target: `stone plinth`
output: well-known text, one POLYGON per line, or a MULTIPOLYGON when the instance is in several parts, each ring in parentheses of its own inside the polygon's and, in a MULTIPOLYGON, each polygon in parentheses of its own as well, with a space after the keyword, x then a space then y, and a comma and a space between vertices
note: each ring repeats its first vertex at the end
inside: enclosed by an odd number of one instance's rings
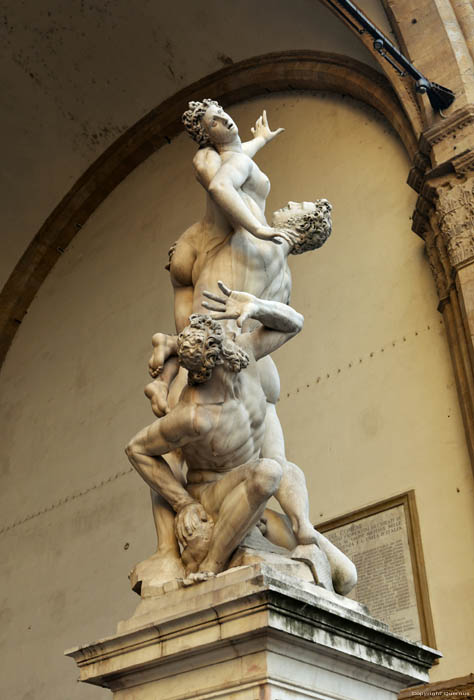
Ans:
POLYGON ((320 700, 395 700, 401 688, 428 680, 428 671, 440 652, 391 634, 385 625, 371 618, 364 606, 310 584, 285 575, 265 563, 230 570, 208 581, 186 588, 171 584, 162 595, 143 598, 133 618, 119 624, 117 635, 66 652, 79 666, 81 680, 113 690, 115 700, 228 700, 306 700, 311 697, 320 700))

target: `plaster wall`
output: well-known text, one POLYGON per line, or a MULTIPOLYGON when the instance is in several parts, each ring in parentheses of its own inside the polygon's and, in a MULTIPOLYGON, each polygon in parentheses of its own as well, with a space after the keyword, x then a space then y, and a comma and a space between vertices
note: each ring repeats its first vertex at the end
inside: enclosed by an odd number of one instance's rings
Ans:
MULTIPOLYGON (((0 287, 4 285, 17 261, 46 218, 82 174, 120 135, 161 102, 189 84, 229 64, 269 52, 308 49, 344 54, 378 67, 360 41, 319 0, 262 0, 257 4, 251 0, 241 0, 237 3, 209 0, 205 3, 183 0, 178 4, 162 0, 68 0, 7 0, 2 5, 0 28, 2 102, 4 106, 0 120, 2 141, 2 167, 0 171, 0 225, 2 232, 0 244, 0 287)), ((362 0, 361 7, 389 35, 391 30, 381 0, 362 0)))
MULTIPOLYGON (((334 234, 320 251, 293 258, 293 306, 305 315, 305 330, 275 355, 282 377, 282 397, 279 408, 290 458, 305 469, 315 523, 414 488, 416 493, 437 644, 445 656, 432 673, 433 680, 469 673, 474 635, 465 625, 472 609, 473 562, 472 479, 446 339, 429 268, 423 256, 422 243, 409 230, 415 196, 404 183, 409 165, 405 152, 387 123, 373 110, 349 98, 328 94, 290 93, 238 105, 231 111, 245 136, 265 106, 271 126, 285 126, 287 131, 256 157, 272 182, 268 212, 288 202, 325 196, 333 203, 334 234)), ((203 212, 203 193, 191 174, 192 143, 184 134, 155 154, 129 176, 95 212, 44 283, 16 337, 0 376, 2 444, 0 555, 4 573, 0 602, 0 646, 3 694, 11 700, 80 700, 107 696, 104 690, 78 685, 72 661, 62 658, 63 649, 111 634, 118 619, 130 616, 138 600, 130 591, 126 575, 132 565, 153 552, 154 538, 147 487, 129 467, 122 448, 135 431, 150 422, 151 415, 143 394, 152 332, 173 330, 171 289, 165 267, 168 247, 203 212)))

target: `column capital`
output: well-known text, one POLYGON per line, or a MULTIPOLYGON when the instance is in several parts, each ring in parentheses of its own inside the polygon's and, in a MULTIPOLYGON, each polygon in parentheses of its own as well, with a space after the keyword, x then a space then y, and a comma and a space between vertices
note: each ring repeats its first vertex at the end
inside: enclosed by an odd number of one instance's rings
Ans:
POLYGON ((437 123, 425 130, 419 138, 419 151, 430 159, 433 173, 450 162, 454 163, 456 159, 474 146, 474 104, 468 104, 448 117, 439 119, 437 123))
POLYGON ((447 118, 438 120, 436 124, 425 130, 421 135, 418 142, 418 150, 413 159, 413 164, 408 177, 408 184, 420 194, 426 185, 440 178, 468 178, 474 174, 474 104, 469 104, 455 112, 447 118))
POLYGON ((462 182, 450 180, 436 187, 434 215, 446 245, 451 264, 455 270, 470 264, 474 261, 474 176, 462 182))
POLYGON ((413 160, 413 165, 408 177, 408 184, 419 193, 413 218, 413 231, 426 240, 426 231, 430 229, 442 236, 449 260, 454 272, 474 261, 474 104, 469 104, 455 112, 447 118, 442 119, 422 133, 419 140, 419 150, 413 160))

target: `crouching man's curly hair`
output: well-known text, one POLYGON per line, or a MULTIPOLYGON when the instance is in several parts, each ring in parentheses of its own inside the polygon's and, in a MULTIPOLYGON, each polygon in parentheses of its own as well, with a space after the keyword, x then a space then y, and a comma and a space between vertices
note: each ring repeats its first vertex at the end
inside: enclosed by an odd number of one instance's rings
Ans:
POLYGON ((190 316, 190 322, 178 336, 177 347, 179 363, 188 370, 188 384, 193 385, 206 382, 211 378, 213 368, 218 365, 223 365, 231 371, 236 373, 247 367, 249 363, 249 356, 238 345, 226 338, 221 324, 214 320, 209 315, 201 314, 194 314, 190 316))

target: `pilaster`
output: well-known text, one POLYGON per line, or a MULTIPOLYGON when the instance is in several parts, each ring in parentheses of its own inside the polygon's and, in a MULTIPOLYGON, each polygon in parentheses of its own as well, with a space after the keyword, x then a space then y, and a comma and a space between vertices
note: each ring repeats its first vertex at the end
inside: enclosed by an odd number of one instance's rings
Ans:
POLYGON ((407 181, 419 194, 413 218, 413 229, 425 242, 427 256, 432 271, 439 297, 439 310, 444 316, 470 453, 474 469, 474 105, 468 105, 424 132, 419 140, 419 149, 407 181))

